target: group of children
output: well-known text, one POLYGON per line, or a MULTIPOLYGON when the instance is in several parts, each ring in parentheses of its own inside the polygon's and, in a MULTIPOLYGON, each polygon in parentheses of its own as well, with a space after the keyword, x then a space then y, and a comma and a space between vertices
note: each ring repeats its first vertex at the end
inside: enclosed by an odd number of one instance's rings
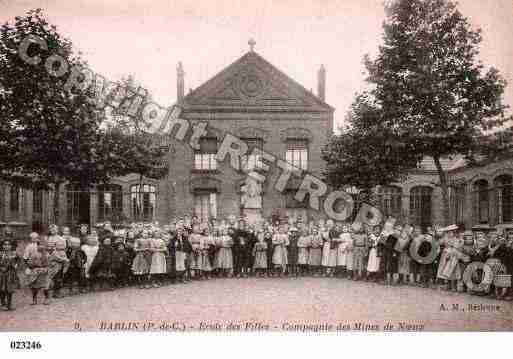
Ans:
POLYGON ((0 304, 7 310, 13 310, 13 294, 20 285, 30 288, 34 305, 38 303, 38 294, 43 293, 43 304, 50 304, 50 292, 55 299, 63 296, 66 288, 69 295, 103 289, 134 285, 144 288, 158 287, 170 283, 187 283, 193 280, 205 280, 221 277, 283 277, 320 276, 373 281, 388 285, 406 284, 494 296, 499 299, 510 299, 510 275, 513 270, 513 232, 500 232, 464 231, 454 225, 441 230, 428 228, 423 232, 420 227, 403 227, 399 225, 370 226, 359 223, 348 224, 322 220, 314 221, 265 222, 249 226, 244 219, 237 220, 232 216, 225 221, 202 222, 196 217, 185 216, 167 225, 134 223, 122 229, 114 230, 109 222, 90 229, 83 224, 76 235, 72 235, 69 228, 51 225, 47 236, 31 233, 29 242, 22 251, 9 238, 2 241, 0 255, 0 304), (472 272, 472 283, 487 282, 484 288, 472 285, 464 277, 465 269, 472 262, 486 263, 492 270, 492 281, 482 281, 490 273, 481 267, 472 272))

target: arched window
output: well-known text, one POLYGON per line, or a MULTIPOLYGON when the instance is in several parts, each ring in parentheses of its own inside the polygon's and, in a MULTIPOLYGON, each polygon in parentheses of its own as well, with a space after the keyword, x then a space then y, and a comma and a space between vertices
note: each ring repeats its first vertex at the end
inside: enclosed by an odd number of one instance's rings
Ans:
POLYGON ((386 217, 393 217, 397 219, 401 218, 402 210, 402 188, 395 186, 387 186, 380 188, 378 194, 379 198, 381 207, 382 214, 386 217))
POLYGON ((154 185, 144 184, 142 186, 134 185, 130 187, 130 192, 132 207, 132 218, 137 221, 146 221, 148 222, 153 221, 156 207, 156 189, 154 185))
POLYGON ((433 188, 426 186, 418 186, 411 189, 410 194, 410 213, 411 223, 417 225, 421 226, 423 230, 432 225, 432 200, 433 188))
POLYGON ((106 185, 101 185, 97 187, 98 192, 98 221, 102 222, 108 220, 112 220, 112 217, 121 215, 123 211, 123 207, 122 203, 123 199, 122 190, 122 186, 113 184, 108 184, 106 185))
POLYGON ((489 223, 489 196, 488 181, 483 179, 475 182, 473 187, 474 199, 474 212, 475 222, 480 223, 489 223))
POLYGON ((498 177, 494 181, 496 196, 497 222, 500 223, 513 222, 513 177, 510 175, 502 175, 498 177))
POLYGON ((75 227, 80 224, 90 224, 90 194, 88 190, 84 190, 78 185, 70 184, 65 186, 66 194, 66 224, 71 227, 75 227))

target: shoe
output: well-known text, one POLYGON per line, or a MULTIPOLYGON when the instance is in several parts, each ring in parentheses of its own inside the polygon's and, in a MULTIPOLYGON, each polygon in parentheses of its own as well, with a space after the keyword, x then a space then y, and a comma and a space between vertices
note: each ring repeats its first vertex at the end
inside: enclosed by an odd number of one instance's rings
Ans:
POLYGON ((49 305, 50 303, 50 299, 49 298, 45 298, 43 302, 43 305, 49 305))

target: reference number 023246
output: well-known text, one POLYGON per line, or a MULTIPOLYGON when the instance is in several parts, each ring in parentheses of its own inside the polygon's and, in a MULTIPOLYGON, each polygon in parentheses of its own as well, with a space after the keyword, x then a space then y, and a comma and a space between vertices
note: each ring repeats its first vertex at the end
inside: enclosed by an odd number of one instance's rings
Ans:
POLYGON ((10 344, 10 348, 13 350, 37 350, 42 348, 41 342, 37 341, 11 341, 10 344))

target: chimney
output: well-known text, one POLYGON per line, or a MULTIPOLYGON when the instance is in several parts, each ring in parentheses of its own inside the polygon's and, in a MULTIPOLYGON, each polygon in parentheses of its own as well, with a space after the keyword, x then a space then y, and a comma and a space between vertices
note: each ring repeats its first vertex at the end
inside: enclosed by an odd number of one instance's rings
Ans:
POLYGON ((181 101, 184 97, 184 77, 185 73, 184 73, 182 64, 180 61, 177 66, 177 101, 181 101))
POLYGON ((323 64, 318 71, 318 97, 323 101, 325 101, 325 96, 326 76, 326 71, 323 64))

